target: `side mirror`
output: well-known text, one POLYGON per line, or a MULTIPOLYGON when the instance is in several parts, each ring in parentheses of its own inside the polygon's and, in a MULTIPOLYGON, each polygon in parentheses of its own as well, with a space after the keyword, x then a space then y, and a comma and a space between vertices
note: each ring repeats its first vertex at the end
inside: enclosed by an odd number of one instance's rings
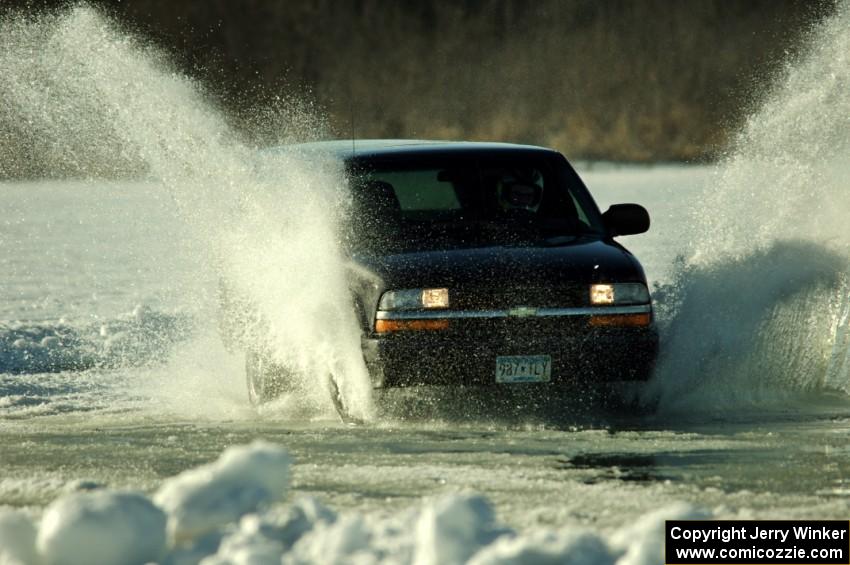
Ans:
POLYGON ((609 207, 609 209, 601 215, 612 236, 618 236, 638 234, 648 231, 650 224, 650 220, 648 212, 642 206, 635 204, 617 204, 609 207))

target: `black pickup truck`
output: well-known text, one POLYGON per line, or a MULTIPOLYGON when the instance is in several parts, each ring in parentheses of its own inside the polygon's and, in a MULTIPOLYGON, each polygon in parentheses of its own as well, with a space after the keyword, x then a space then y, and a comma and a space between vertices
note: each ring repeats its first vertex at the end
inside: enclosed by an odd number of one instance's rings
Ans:
MULTIPOLYGON (((333 155, 345 166, 353 203, 345 241, 350 262, 349 285, 361 327, 363 356, 375 388, 420 385, 518 386, 522 383, 546 383, 550 386, 647 380, 659 349, 651 300, 642 266, 632 254, 614 240, 615 236, 642 233, 650 227, 647 211, 635 204, 614 205, 602 214, 575 171, 562 154, 546 148, 500 143, 363 140, 313 143, 300 147, 333 155)), ((261 352, 249 347, 247 358, 248 395, 255 404, 273 397, 281 388, 282 371, 261 352)))

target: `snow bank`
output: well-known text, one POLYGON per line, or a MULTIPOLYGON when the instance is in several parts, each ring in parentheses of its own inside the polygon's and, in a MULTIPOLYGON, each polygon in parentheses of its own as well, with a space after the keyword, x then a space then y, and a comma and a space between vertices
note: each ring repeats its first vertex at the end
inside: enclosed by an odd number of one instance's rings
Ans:
POLYGON ((158 560, 164 554, 166 547, 166 515, 143 495, 134 493, 117 493, 104 491, 70 494, 51 504, 45 511, 37 536, 37 548, 47 565, 90 565, 96 563, 102 565, 123 565, 142 564, 158 560))
POLYGON ((602 538, 590 532, 580 531, 555 532, 551 531, 537 531, 525 536, 504 536, 482 550, 469 561, 469 565, 522 565, 526 564, 545 565, 613 565, 614 557, 602 538))
POLYGON ((35 548, 36 530, 31 520, 21 512, 0 510, 0 565, 23 565, 36 562, 36 552, 35 548))
POLYGON ((248 446, 229 447, 216 462, 186 471, 166 481, 154 496, 154 502, 168 513, 168 531, 171 539, 177 541, 188 540, 239 519, 243 515, 265 507, 283 498, 289 479, 290 458, 282 448, 263 442, 256 442, 248 446))
POLYGON ((688 504, 680 503, 659 510, 644 516, 634 524, 619 531, 611 538, 611 546, 622 554, 615 565, 653 565, 662 563, 662 559, 664 543, 664 521, 669 520, 687 520, 706 519, 711 517, 708 512, 688 504))
POLYGON ((450 494, 389 515, 337 514, 311 498, 300 498, 287 505, 276 504, 284 495, 289 476, 290 458, 281 447, 258 441, 251 445, 228 448, 217 461, 183 473, 164 482, 151 500, 143 495, 102 490, 70 493, 48 506, 37 528, 24 513, 0 510, 0 565, 129 564, 155 562, 164 565, 235 565, 382 564, 405 565, 458 564, 479 565, 559 564, 574 565, 662 565, 664 519, 710 519, 710 513, 684 503, 649 513, 608 537, 579 527, 518 532, 497 524, 490 502, 475 494, 450 494))
POLYGON ((465 563, 475 551, 507 531, 496 528, 493 511, 488 501, 481 496, 457 496, 442 499, 424 509, 417 524, 414 565, 449 565, 465 563))
POLYGON ((85 370, 94 367, 111 367, 145 365, 165 358, 175 345, 191 336, 195 328, 195 322, 189 314, 158 312, 144 306, 136 306, 134 310, 103 322, 94 323, 82 322, 70 323, 65 319, 37 322, 0 322, 0 373, 32 373, 85 370))
MULTIPOLYGON (((215 555, 202 561, 202 565, 249 564, 280 563, 283 556, 303 535, 316 527, 335 523, 337 516, 313 498, 301 498, 289 507, 273 509, 261 515, 253 514, 246 515, 240 520, 239 527, 223 538, 215 555)), ((331 546, 336 540, 336 536, 327 547, 319 547, 317 561, 332 562, 328 558, 320 559, 331 552, 331 546)), ((313 549, 309 548, 308 553, 313 554, 313 549)))

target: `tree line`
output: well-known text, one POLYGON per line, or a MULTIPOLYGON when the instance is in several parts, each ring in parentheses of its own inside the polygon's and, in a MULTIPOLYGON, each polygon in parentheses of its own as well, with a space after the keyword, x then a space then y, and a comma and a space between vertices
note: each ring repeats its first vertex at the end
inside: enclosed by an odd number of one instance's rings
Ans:
MULTIPOLYGON (((230 112, 236 125, 260 142, 275 142, 273 128, 257 129, 257 109, 281 97, 300 100, 322 117, 336 136, 507 140, 555 146, 573 157, 639 161, 711 159, 766 92, 787 60, 803 47, 812 25, 835 9, 833 0, 421 0, 414 2, 391 0, 204 0, 128 0, 118 3, 92 1, 131 29, 167 51, 179 67, 199 78, 230 112)), ((11 5, 37 11, 51 2, 5 0, 11 5)))

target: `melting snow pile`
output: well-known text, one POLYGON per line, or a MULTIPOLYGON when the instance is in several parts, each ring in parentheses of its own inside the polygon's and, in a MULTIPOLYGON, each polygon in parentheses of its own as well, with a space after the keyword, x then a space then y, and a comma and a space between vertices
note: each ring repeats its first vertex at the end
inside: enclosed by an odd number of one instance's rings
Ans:
POLYGON ((521 563, 587 565, 661 565, 664 519, 709 518, 708 514, 685 504, 660 510, 607 537, 581 528, 519 533, 496 523, 490 502, 477 495, 451 495, 390 516, 339 515, 309 497, 286 504, 280 503, 286 493, 291 459, 281 447, 262 442, 227 449, 217 461, 166 480, 152 498, 136 493, 98 490, 68 494, 47 507, 38 525, 20 511, 0 511, 0 564, 74 565, 79 564, 126 565, 152 563, 179 565, 354 563, 509 565, 521 563))
POLYGON ((193 539, 236 520, 244 515, 257 510, 268 503, 277 501, 283 496, 288 483, 290 458, 282 449, 269 445, 258 443, 250 447, 239 447, 226 450, 218 461, 206 466, 187 471, 167 481, 154 496, 154 502, 168 513, 168 526, 169 536, 176 541, 193 539))
POLYGON ((67 370, 83 370, 94 367, 110 367, 140 365, 160 359, 177 343, 186 339, 193 332, 193 321, 189 315, 157 312, 140 305, 131 312, 101 323, 89 324, 70 324, 63 319, 53 322, 0 322, 0 373, 15 373, 57 372, 67 370))

